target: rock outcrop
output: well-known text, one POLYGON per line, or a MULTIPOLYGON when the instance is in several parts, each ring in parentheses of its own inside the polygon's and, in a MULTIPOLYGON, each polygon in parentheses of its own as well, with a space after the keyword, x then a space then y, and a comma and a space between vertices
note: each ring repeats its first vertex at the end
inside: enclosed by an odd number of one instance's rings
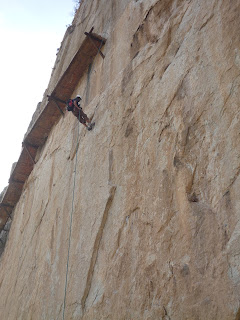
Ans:
MULTIPOLYGON (((239 200, 240 178, 240 132, 239 117, 240 51, 239 22, 240 0, 209 1, 151 0, 89 1, 83 0, 73 22, 71 32, 66 31, 46 93, 51 93, 84 39, 84 32, 94 27, 95 32, 108 40, 102 49, 105 59, 98 55, 78 83, 73 95, 80 93, 83 97, 83 109, 96 123, 95 130, 88 132, 69 111, 56 123, 42 148, 38 150, 35 166, 24 186, 22 194, 14 210, 14 217, 6 246, 0 262, 0 307, 2 320, 29 319, 62 319, 64 314, 65 319, 110 319, 239 320, 240 316, 240 204, 239 200), (66 271, 68 278, 64 306, 66 271)), ((43 109, 46 102, 45 96, 39 109, 43 109)))

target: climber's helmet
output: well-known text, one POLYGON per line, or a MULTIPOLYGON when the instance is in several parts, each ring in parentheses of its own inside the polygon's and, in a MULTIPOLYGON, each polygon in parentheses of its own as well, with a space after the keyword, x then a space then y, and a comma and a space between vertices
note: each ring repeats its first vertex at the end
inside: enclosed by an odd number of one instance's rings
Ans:
POLYGON ((82 100, 82 97, 79 95, 78 95, 75 97, 80 99, 78 100, 82 100))

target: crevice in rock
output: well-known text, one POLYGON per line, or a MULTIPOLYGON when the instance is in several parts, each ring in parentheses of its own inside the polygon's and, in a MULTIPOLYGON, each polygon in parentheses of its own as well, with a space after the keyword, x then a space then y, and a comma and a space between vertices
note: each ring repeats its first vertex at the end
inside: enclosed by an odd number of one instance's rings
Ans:
POLYGON ((113 255, 112 253, 112 258, 113 258, 120 246, 120 241, 121 237, 125 224, 129 219, 132 214, 138 210, 141 210, 139 209, 141 208, 137 207, 132 210, 131 211, 127 216, 125 216, 121 226, 118 232, 117 239, 116 247, 115 247, 113 255))
POLYGON ((194 191, 193 193, 189 194, 188 193, 188 198, 189 202, 198 202, 199 200, 196 194, 195 193, 194 191))
POLYGON ((160 142, 162 137, 163 132, 171 125, 169 123, 165 125, 162 129, 159 135, 158 142, 160 142))
POLYGON ((203 24, 200 28, 199 31, 201 31, 207 24, 214 16, 213 12, 210 16, 203 24))
MULTIPOLYGON (((26 246, 26 251, 23 251, 21 252, 25 254, 20 256, 21 262, 19 260, 19 267, 17 269, 19 273, 20 274, 22 267, 29 250, 32 247, 30 246, 26 246)), ((32 243, 34 237, 38 229, 41 224, 44 217, 46 213, 49 201, 48 201, 45 206, 44 212, 43 213, 33 233, 31 238, 30 243, 32 243)), ((14 285, 14 289, 16 288, 17 284, 20 279, 21 278, 16 278, 16 280, 14 285)))
MULTIPOLYGON (((237 170, 234 176, 231 180, 230 184, 229 185, 226 189, 227 190, 229 190, 235 182, 237 179, 240 173, 240 165, 237 169, 237 170)), ((226 191, 224 194, 225 196, 226 191)))
POLYGON ((169 316, 165 306, 163 306, 164 312, 165 313, 163 319, 166 320, 171 320, 171 318, 169 316))
POLYGON ((182 85, 184 80, 185 80, 189 73, 191 69, 192 68, 188 69, 183 77, 180 81, 171 100, 168 104, 162 116, 162 118, 165 116, 168 110, 172 104, 177 95, 179 90, 182 85))
POLYGON ((228 102, 228 101, 232 95, 233 91, 235 88, 235 83, 237 79, 238 79, 240 75, 238 75, 234 80, 232 83, 229 94, 228 95, 226 99, 225 100, 220 113, 221 115, 222 116, 223 116, 226 110, 226 106, 228 102))
POLYGON ((106 203, 105 209, 103 214, 102 219, 95 241, 93 248, 90 264, 88 272, 86 284, 82 299, 81 298, 81 303, 82 309, 84 312, 87 298, 89 294, 91 287, 94 270, 96 263, 100 245, 104 229, 108 216, 114 197, 116 190, 116 186, 112 186, 109 193, 108 199, 106 203))
POLYGON ((49 201, 48 201, 46 205, 45 206, 44 212, 43 213, 39 221, 39 222, 35 228, 35 229, 31 238, 31 243, 34 236, 35 235, 37 230, 41 224, 44 217, 46 213, 49 201))

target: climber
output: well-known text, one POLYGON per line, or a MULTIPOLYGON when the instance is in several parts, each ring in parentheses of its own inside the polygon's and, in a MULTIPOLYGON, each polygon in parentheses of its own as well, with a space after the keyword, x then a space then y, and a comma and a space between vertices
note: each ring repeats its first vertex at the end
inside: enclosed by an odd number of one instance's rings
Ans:
POLYGON ((67 103, 67 110, 72 112, 77 119, 90 131, 93 127, 93 125, 87 116, 83 111, 81 105, 80 107, 80 102, 82 99, 80 95, 77 95, 75 99, 69 99, 67 103))

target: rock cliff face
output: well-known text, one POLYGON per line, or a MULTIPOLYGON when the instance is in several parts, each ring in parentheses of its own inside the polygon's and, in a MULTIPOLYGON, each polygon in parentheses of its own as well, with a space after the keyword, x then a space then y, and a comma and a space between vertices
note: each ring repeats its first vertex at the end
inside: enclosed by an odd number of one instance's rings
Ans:
MULTIPOLYGON (((98 54, 73 92, 83 94, 83 109, 96 123, 95 130, 88 132, 71 113, 67 113, 54 126, 44 146, 38 152, 35 166, 25 185, 20 199, 14 210, 14 217, 5 250, 1 258, 0 273, 0 301, 1 319, 62 319, 64 314, 65 319, 160 319, 189 320, 240 319, 240 221, 239 217, 240 163, 239 87, 240 83, 240 0, 201 1, 159 0, 113 0, 91 1, 83 0, 71 26, 65 34, 46 94, 52 91, 85 37, 84 32, 94 27, 94 31, 107 39, 103 51, 105 60, 98 54), (64 305, 69 239, 70 243, 66 300, 64 305), (72 212, 72 228, 70 232, 72 212)), ((40 109, 47 103, 45 96, 40 109)))

